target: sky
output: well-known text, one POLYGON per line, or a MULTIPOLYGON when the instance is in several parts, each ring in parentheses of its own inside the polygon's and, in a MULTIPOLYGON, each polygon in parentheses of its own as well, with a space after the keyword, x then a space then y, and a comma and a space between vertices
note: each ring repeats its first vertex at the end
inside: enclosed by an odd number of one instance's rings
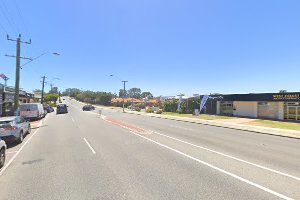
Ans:
POLYGON ((45 52, 58 52, 61 56, 56 56, 48 53, 24 67, 21 71, 21 88, 30 91, 41 88, 41 77, 46 75, 48 83, 45 90, 49 90, 51 82, 61 90, 71 87, 87 90, 114 92, 118 92, 122 85, 121 80, 128 80, 127 88, 138 87, 145 91, 150 91, 156 96, 163 95, 224 93, 222 94, 242 93, 278 92, 283 89, 289 91, 300 91, 299 85, 300 81, 300 1, 296 0, 153 0, 111 0, 107 1, 99 0, 45 0, 41 1, 33 0, 0 0, 0 71, 9 77, 8 85, 14 85, 15 79, 15 59, 3 55, 16 53, 16 43, 6 40, 6 34, 15 39, 21 32, 23 41, 33 40, 31 45, 21 44, 21 55, 34 58, 45 52))

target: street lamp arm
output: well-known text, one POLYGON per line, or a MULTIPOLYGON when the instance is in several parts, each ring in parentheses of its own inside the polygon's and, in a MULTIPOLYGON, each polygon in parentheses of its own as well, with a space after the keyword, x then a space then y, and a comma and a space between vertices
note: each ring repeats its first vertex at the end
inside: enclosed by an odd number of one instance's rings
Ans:
MULTIPOLYGON (((36 60, 41 57, 45 55, 51 53, 48 51, 46 52, 45 52, 38 56, 27 62, 21 66, 21 70, 22 68, 22 67, 34 61, 35 60, 36 60)), ((51 54, 59 56, 61 54, 57 53, 53 53, 51 54)))

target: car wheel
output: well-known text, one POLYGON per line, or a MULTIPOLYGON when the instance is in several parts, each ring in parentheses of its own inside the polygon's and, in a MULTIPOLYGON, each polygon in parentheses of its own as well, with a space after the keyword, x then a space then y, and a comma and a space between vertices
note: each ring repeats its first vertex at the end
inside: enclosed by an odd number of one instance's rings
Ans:
POLYGON ((18 143, 22 143, 24 139, 24 135, 22 130, 20 133, 20 135, 18 141, 18 143))
POLYGON ((31 132, 31 126, 29 125, 27 133, 28 134, 32 133, 31 132))
POLYGON ((3 148, 0 152, 0 167, 1 169, 4 165, 5 161, 5 151, 3 148))

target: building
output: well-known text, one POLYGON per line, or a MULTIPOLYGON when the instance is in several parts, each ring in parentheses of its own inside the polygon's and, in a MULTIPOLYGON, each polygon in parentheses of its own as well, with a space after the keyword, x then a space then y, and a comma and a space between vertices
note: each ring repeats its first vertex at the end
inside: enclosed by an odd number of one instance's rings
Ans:
MULTIPOLYGON (((14 114, 14 105, 15 91, 14 87, 8 87, 10 86, 4 87, 4 85, 0 84, 0 116, 10 116, 14 114)), ((34 101, 34 94, 25 92, 24 90, 20 90, 19 95, 20 104, 21 103, 29 103, 34 101)))
POLYGON ((288 120, 295 120, 300 121, 300 92, 290 92, 288 93, 261 93, 257 94, 253 93, 249 94, 233 94, 225 95, 211 96, 212 100, 216 102, 216 114, 225 115, 246 117, 259 118, 269 119, 288 120))

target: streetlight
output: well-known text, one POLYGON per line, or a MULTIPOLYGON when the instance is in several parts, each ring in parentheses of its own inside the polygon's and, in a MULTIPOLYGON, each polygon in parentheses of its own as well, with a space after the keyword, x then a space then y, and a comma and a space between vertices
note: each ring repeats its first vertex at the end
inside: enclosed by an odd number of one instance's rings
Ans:
POLYGON ((22 67, 34 61, 35 60, 36 60, 41 57, 47 54, 51 54, 56 56, 60 56, 60 53, 55 52, 51 52, 47 51, 48 52, 45 52, 38 56, 32 59, 21 66, 21 70, 22 68, 22 67))
POLYGON ((112 75, 109 76, 111 77, 115 77, 122 82, 124 87, 123 94, 123 113, 125 113, 125 102, 126 88, 126 83, 129 81, 123 81, 117 76, 112 74, 112 75))

